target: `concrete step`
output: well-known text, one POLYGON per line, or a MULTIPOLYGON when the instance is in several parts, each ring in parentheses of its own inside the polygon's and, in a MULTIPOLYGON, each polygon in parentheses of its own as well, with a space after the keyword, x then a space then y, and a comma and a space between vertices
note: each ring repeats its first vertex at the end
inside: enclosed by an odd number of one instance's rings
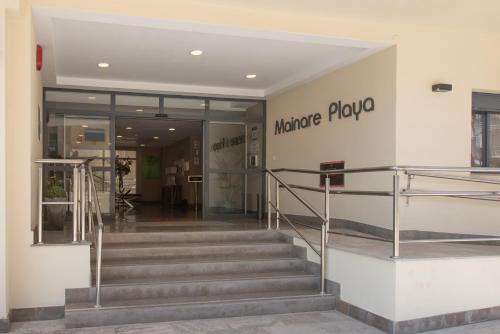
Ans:
POLYGON ((109 264, 104 264, 101 272, 103 284, 111 283, 136 282, 148 282, 158 280, 170 280, 185 277, 190 278, 205 275, 249 274, 253 273, 256 274, 270 272, 301 271, 306 271, 312 273, 319 273, 319 266, 315 266, 311 263, 299 258, 275 258, 247 259, 242 258, 230 260, 211 259, 205 261, 201 261, 197 259, 187 259, 181 262, 175 262, 161 261, 145 263, 126 260, 109 264))
POLYGON ((103 261, 119 259, 132 259, 136 258, 165 259, 187 259, 191 258, 204 259, 215 257, 223 258, 225 256, 229 258, 236 256, 242 256, 246 255, 258 257, 263 255, 268 256, 275 256, 288 257, 293 254, 293 245, 282 242, 240 242, 238 243, 226 242, 220 243, 187 243, 172 245, 152 243, 150 244, 145 243, 130 245, 132 244, 125 244, 107 245, 103 247, 102 254, 103 261))
POLYGON ((209 242, 207 243, 222 242, 259 241, 286 241, 287 237, 277 231, 257 230, 242 230, 226 231, 205 231, 183 232, 144 232, 122 233, 105 233, 103 236, 103 243, 107 244, 118 243, 160 243, 169 244, 190 243, 209 242))
POLYGON ((119 301, 108 303, 98 309, 94 308, 94 304, 90 302, 67 304, 65 311, 65 323, 67 328, 71 328, 155 322, 226 317, 249 316, 256 315, 331 310, 335 308, 335 297, 331 295, 318 295, 316 291, 307 290, 303 291, 295 290, 293 291, 280 291, 231 295, 197 297, 195 301, 190 297, 184 297, 164 299, 150 299, 136 300, 132 303, 128 301, 119 301))
MULTIPOLYGON (((107 284, 102 286, 101 291, 102 304, 107 305, 114 302, 128 300, 132 303, 136 300, 145 300, 170 299, 182 297, 190 297, 197 300, 204 297, 256 293, 283 291, 308 290, 314 290, 319 291, 319 276, 303 271, 291 271, 287 272, 271 272, 256 274, 238 274, 191 277, 145 282, 131 282, 119 284, 107 284)), ((89 302, 95 301, 96 292, 95 288, 66 289, 66 305, 74 303, 89 302)))

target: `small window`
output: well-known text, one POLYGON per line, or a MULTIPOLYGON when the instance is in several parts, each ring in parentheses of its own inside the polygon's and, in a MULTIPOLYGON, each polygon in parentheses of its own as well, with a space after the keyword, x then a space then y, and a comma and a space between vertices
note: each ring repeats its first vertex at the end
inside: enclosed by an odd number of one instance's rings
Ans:
POLYGON ((500 94, 473 93, 471 133, 471 166, 476 167, 500 167, 500 94))

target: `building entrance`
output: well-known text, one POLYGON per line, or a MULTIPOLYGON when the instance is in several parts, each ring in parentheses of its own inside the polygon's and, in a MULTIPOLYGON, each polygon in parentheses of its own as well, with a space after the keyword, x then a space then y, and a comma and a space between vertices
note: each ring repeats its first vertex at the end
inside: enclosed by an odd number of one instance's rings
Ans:
POLYGON ((128 117, 117 117, 115 125, 116 138, 115 143, 115 212, 118 217, 131 221, 138 221, 198 220, 202 218, 203 190, 203 121, 197 120, 180 120, 128 117))
MULTIPOLYGON (((108 219, 125 218, 132 220, 200 219, 256 218, 261 213, 263 181, 261 170, 265 163, 265 141, 264 136, 265 102, 259 101, 112 92, 73 90, 46 88, 44 94, 44 158, 93 158, 92 165, 98 181, 96 185, 103 213, 108 219)), ((71 172, 61 167, 52 169, 48 167, 44 177, 66 190, 66 196, 70 198, 71 172)))

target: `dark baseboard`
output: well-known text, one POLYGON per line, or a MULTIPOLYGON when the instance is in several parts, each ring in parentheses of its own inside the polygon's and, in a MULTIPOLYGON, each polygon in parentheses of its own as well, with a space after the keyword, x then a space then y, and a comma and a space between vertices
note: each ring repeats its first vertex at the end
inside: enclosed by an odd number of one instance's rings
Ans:
POLYGON ((13 322, 33 321, 63 319, 64 317, 64 306, 55 306, 51 307, 42 307, 32 308, 12 309, 10 319, 13 322))
MULTIPOLYGON (((392 230, 359 222, 342 219, 330 219, 330 226, 336 228, 343 228, 362 233, 368 234, 382 239, 391 240, 393 235, 392 230)), ((402 230, 400 233, 401 240, 432 239, 445 239, 449 238, 454 239, 463 238, 486 237, 491 237, 491 235, 480 235, 466 234, 415 230, 402 230)), ((314 226, 319 226, 321 222, 318 218, 309 216, 295 215, 287 215, 291 220, 314 226)), ((500 242, 475 242, 475 244, 494 245, 500 245, 500 242)))
POLYGON ((3 319, 1 317, 0 320, 0 333, 8 333, 10 329, 10 322, 9 315, 8 317, 3 319))

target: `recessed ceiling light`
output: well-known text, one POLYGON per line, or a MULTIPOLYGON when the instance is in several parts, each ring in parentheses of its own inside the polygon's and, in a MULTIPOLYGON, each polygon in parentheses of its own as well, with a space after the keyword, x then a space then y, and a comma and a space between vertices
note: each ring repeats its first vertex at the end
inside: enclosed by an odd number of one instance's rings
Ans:
POLYGON ((96 97, 94 96, 88 96, 88 99, 91 100, 96 100, 96 97))
POLYGON ((133 128, 129 126, 124 129, 128 130, 132 130, 133 128))
POLYGON ((142 112, 145 110, 138 108, 140 109, 136 109, 136 112, 142 112))
POLYGON ((199 56, 203 54, 203 51, 201 50, 192 50, 191 52, 190 50, 190 55, 195 56, 199 56))
POLYGON ((201 106, 204 107, 207 105, 205 103, 201 103, 201 106))
POLYGON ((88 125, 84 124, 80 126, 83 128, 88 128, 88 125))
POLYGON ((141 147, 145 147, 145 144, 140 144, 141 147))
POLYGON ((120 135, 118 135, 117 138, 122 138, 122 136, 120 135))
POLYGON ((81 144, 81 141, 76 141, 76 144, 81 144))
POLYGON ((96 65, 100 68, 108 68, 110 66, 109 63, 103 62, 101 62, 96 65))
POLYGON ((154 137, 152 138, 156 140, 160 138, 158 136, 154 136, 154 137))
POLYGON ((173 128, 169 128, 169 131, 175 131, 177 129, 173 128))
POLYGON ((248 79, 254 79, 258 76, 255 74, 247 74, 245 77, 248 79))

